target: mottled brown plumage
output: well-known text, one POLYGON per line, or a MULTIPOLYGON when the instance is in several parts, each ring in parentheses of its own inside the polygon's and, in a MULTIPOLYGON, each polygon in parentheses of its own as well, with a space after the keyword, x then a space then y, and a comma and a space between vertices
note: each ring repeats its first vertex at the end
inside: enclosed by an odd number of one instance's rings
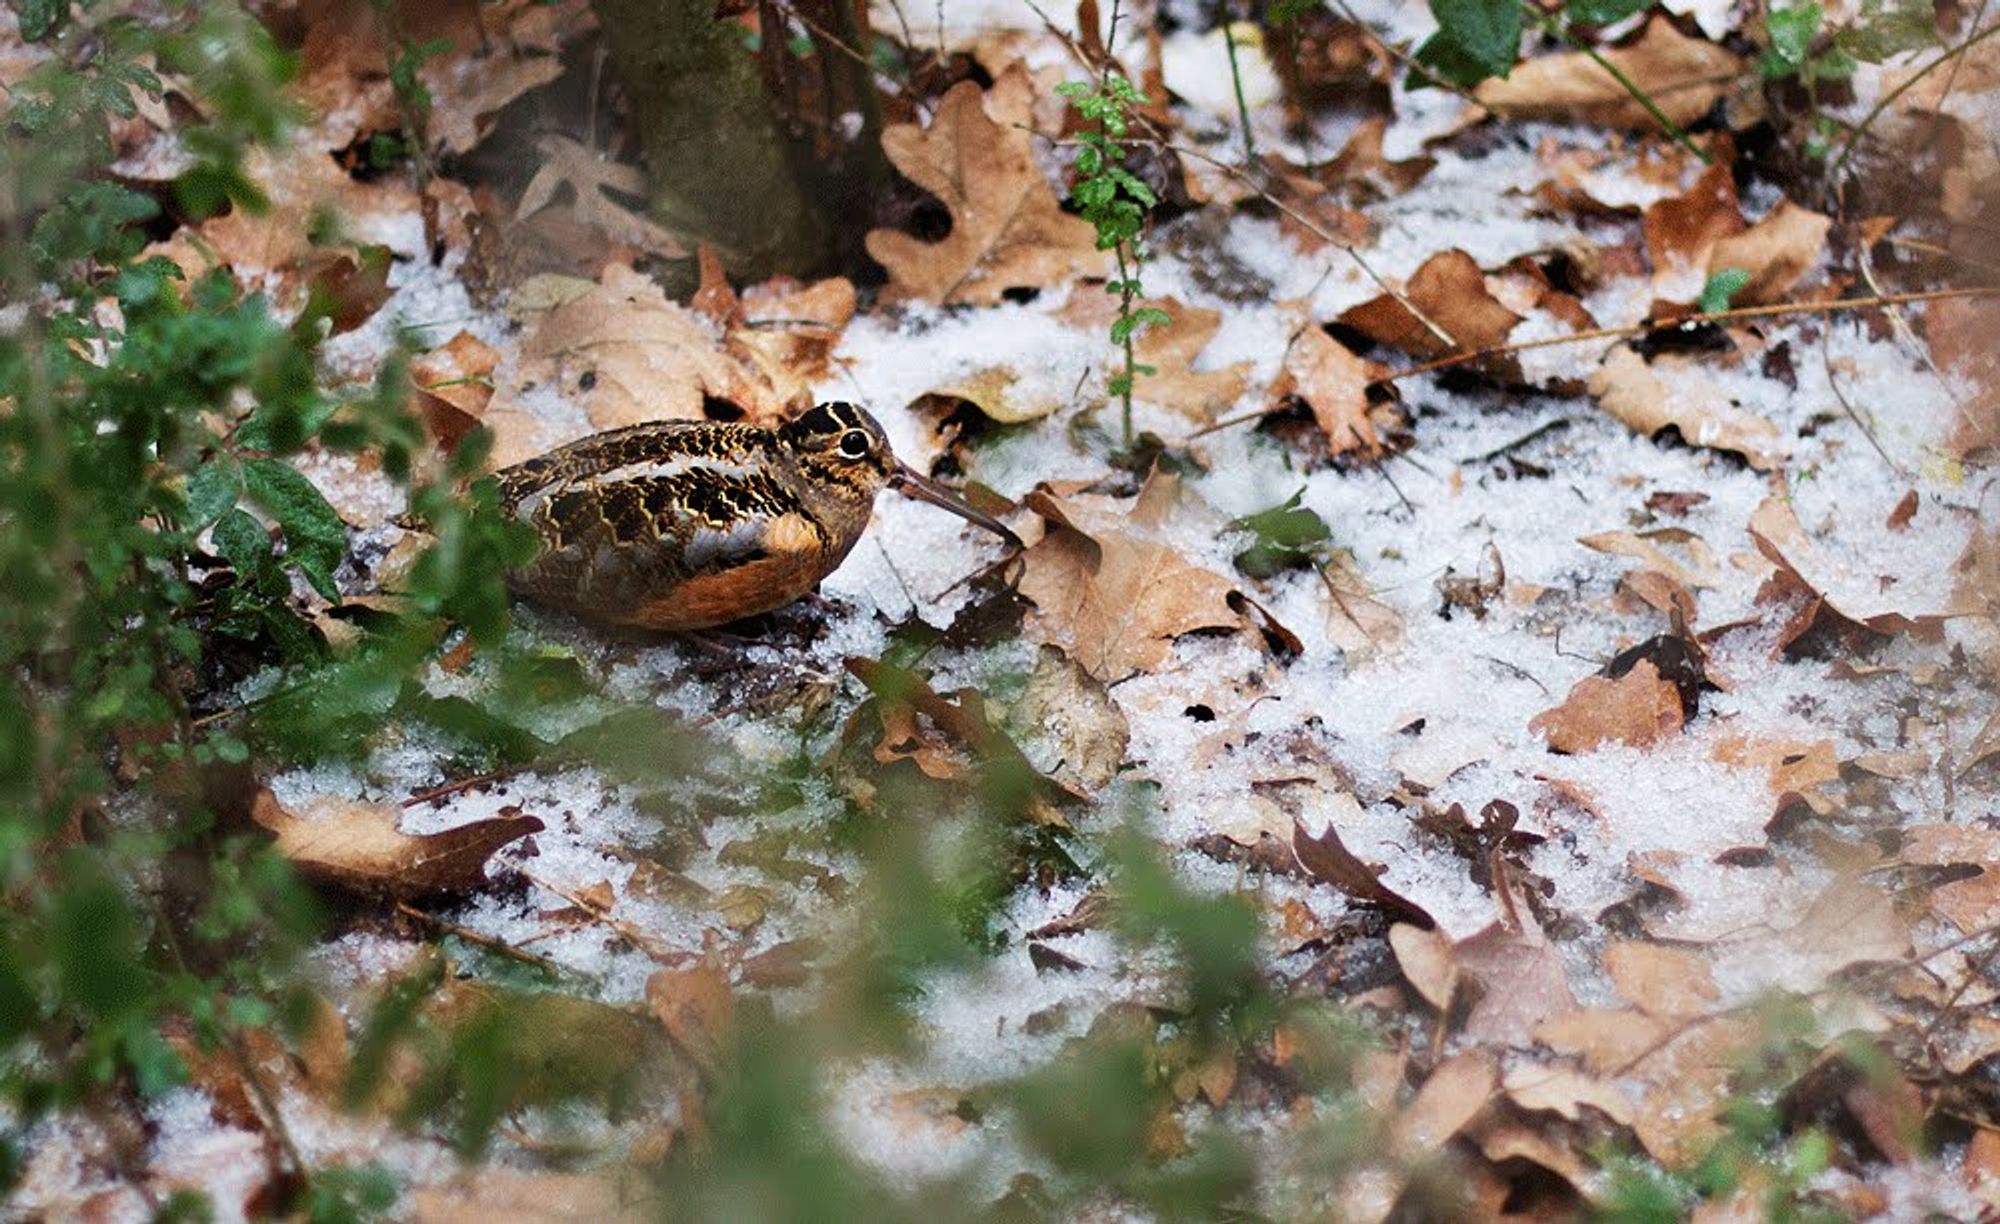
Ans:
POLYGON ((880 425, 854 404, 827 402, 774 429, 738 423, 664 421, 599 433, 498 473, 502 503, 536 530, 543 544, 539 558, 508 576, 516 593, 592 619, 662 630, 698 630, 774 609, 806 595, 849 554, 869 523, 876 493, 892 484, 1012 539, 1010 531, 896 461, 880 425))

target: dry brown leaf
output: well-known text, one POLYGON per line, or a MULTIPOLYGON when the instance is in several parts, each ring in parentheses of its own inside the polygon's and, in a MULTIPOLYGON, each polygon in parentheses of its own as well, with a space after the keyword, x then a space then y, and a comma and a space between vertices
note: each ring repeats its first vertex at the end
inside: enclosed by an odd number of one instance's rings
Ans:
POLYGON ((557 207, 616 242, 667 258, 685 258, 689 253, 686 243, 663 226, 619 203, 608 191, 642 199, 648 195, 645 174, 639 167, 618 163, 568 137, 553 134, 541 136, 536 142, 544 160, 516 204, 515 217, 523 222, 548 207, 557 207), (566 203, 557 203, 558 192, 567 187, 570 195, 566 203))
MULTIPOLYGON (((1572 1067, 1556 1064, 1541 1065, 1521 1063, 1510 1067, 1504 1077, 1503 1088, 1518 1106, 1526 1110, 1554 1112, 1571 1121, 1582 1119, 1582 1107, 1589 1106, 1624 1125, 1631 1125, 1634 1109, 1633 1101, 1614 1082, 1594 1077, 1572 1067)), ((1563 1024, 1561 1019, 1550 1022, 1553 1032, 1563 1024)), ((1594 1015, 1602 1013, 1576 1013, 1580 1015, 1594 1015)))
MULTIPOLYGON (((1134 384, 1134 398, 1170 409, 1199 424, 1209 423, 1244 392, 1250 363, 1246 361, 1208 370, 1195 370, 1196 360, 1221 326, 1221 311, 1188 305, 1170 296, 1138 301, 1133 307, 1162 309, 1172 322, 1142 329, 1134 337, 1135 362, 1152 367, 1154 373, 1142 376, 1134 384)), ((1116 301, 1111 295, 1086 291, 1075 294, 1059 316, 1077 327, 1094 331, 1107 327, 1116 315, 1116 301)))
MULTIPOLYGON (((270 207, 259 213, 241 207, 202 222, 198 232, 219 259, 246 281, 268 274, 283 274, 287 284, 295 285, 307 261, 320 250, 313 237, 325 228, 314 223, 319 214, 329 214, 343 228, 367 219, 400 220, 421 211, 417 194, 393 176, 365 184, 347 175, 329 154, 304 147, 303 139, 288 150, 254 150, 245 160, 244 174, 266 192, 270 207)), ((424 252, 391 244, 398 255, 415 256, 424 252)), ((405 227, 389 227, 386 234, 405 227)))
POLYGON ((1684 528, 1664 527, 1640 532, 1624 531, 1601 532, 1579 538, 1578 543, 1601 553, 1632 558, 1642 562, 1641 572, 1654 572, 1687 589, 1714 588, 1722 583, 1723 572, 1712 551, 1700 537, 1684 528))
POLYGON ((1924 899, 1931 910, 1966 934, 1991 927, 2000 917, 2000 835, 1983 827, 1952 825, 1924 824, 1904 828, 1899 856, 1902 862, 1933 866, 1975 865, 1981 869, 1978 875, 1945 883, 1932 889, 1924 899))
POLYGON ((1450 1009, 1459 978, 1450 938, 1441 931, 1409 923, 1396 923, 1389 930, 1389 941, 1403 975, 1422 997, 1441 1013, 1450 1009))
POLYGON ((719 1067, 734 1018, 734 999, 728 979, 720 970, 704 964, 689 968, 657 970, 647 981, 647 1003, 675 1045, 704 1071, 712 1073, 719 1067))
POLYGON ((993 304, 1010 288, 1038 288, 1103 271, 1107 256, 1096 248, 1093 227, 1064 211, 1036 163, 1029 133, 990 118, 977 84, 964 80, 946 92, 929 127, 891 125, 882 136, 884 152, 905 176, 940 200, 952 215, 952 230, 935 244, 896 230, 876 229, 866 235, 867 252, 890 273, 889 297, 947 303, 993 304))
POLYGON ((1855 573, 1855 565, 1816 545, 1806 532, 1789 500, 1774 493, 1762 502, 1752 516, 1747 529, 1758 550, 1791 581, 1847 619, 1883 634, 1932 632, 1952 615, 1977 612, 1978 608, 1961 604, 1967 593, 1964 589, 1953 592, 1942 607, 1913 607, 1899 584, 1880 581, 1880 574, 1855 573))
POLYGON ((1646 748, 1677 733, 1683 722, 1683 707, 1676 685, 1663 678, 1650 660, 1642 660, 1616 680, 1596 674, 1577 681, 1562 704, 1534 717, 1528 729, 1544 738, 1552 751, 1568 753, 1589 752, 1610 743, 1646 748))
POLYGON ((836 277, 805 285, 783 277, 748 288, 741 294, 741 317, 730 326, 725 343, 750 369, 757 371, 772 388, 775 400, 800 408, 811 406, 814 386, 834 372, 832 354, 857 309, 856 287, 845 278, 836 277))
POLYGON ((1380 880, 1381 870, 1366 864, 1345 847, 1336 829, 1330 825, 1317 837, 1308 834, 1302 824, 1293 824, 1292 847, 1300 862, 1314 878, 1333 887, 1352 899, 1382 907, 1425 929, 1434 929, 1437 923, 1423 907, 1387 886, 1380 880))
POLYGON ((1748 272, 1749 280, 1730 299, 1732 306, 1749 306, 1779 302, 1816 266, 1823 254, 1832 218, 1798 206, 1788 199, 1748 229, 1720 239, 1711 250, 1707 266, 1710 275, 1732 268, 1748 272))
POLYGON ((1102 788, 1115 778, 1124 761, 1130 733, 1125 714, 1100 681, 1091 676, 1059 649, 1043 646, 1021 696, 1009 712, 1014 724, 1032 729, 1033 738, 1048 746, 1055 759, 1054 775, 1090 792, 1102 788))
POLYGON ((1961 459, 1978 452, 2000 449, 2000 299, 1962 300, 1936 302, 1926 309, 1922 326, 1935 362, 1960 380, 1967 390, 1958 400, 1958 417, 1948 446, 1961 459))
POLYGON ((1453 1138, 1482 1110, 1498 1088, 1498 1074, 1490 1055, 1475 1050, 1453 1056, 1439 1065, 1419 1089, 1415 1097, 1390 1127, 1390 1151, 1402 1160, 1415 1161, 1434 1154, 1453 1138))
POLYGON ((446 450, 454 449, 463 436, 482 421, 493 392, 491 376, 500 361, 498 352, 463 330, 446 343, 414 360, 410 373, 417 408, 433 438, 446 450))
POLYGON ((1707 269, 1717 243, 1745 229, 1728 157, 1718 157, 1685 193, 1657 201, 1646 209, 1641 220, 1646 250, 1657 285, 1671 284, 1671 277, 1688 269, 1707 269))
POLYGON ((1839 779, 1840 765, 1833 741, 1754 740, 1744 734, 1723 737, 1715 743, 1712 754, 1717 761, 1730 765, 1760 767, 1767 771, 1774 800, 1778 805, 1795 798, 1806 803, 1823 816, 1833 811, 1833 800, 1819 789, 1839 779))
POLYGON ((1106 507, 1084 498, 1062 499, 1042 488, 1028 495, 1026 504, 1049 523, 1046 533, 1024 553, 1020 592, 1037 605, 1030 622, 1041 639, 1062 648, 1096 679, 1108 683, 1159 667, 1168 657, 1174 638, 1203 629, 1235 629, 1241 622, 1226 601, 1233 584, 1217 572, 1191 563, 1158 535, 1169 518, 1190 512, 1182 501, 1193 498, 1173 475, 1156 472, 1129 507, 1119 500, 1106 507))
POLYGON ((1380 457, 1383 448, 1367 394, 1368 386, 1387 371, 1382 365, 1360 358, 1318 326, 1307 326, 1287 350, 1281 371, 1271 388, 1271 398, 1279 403, 1292 398, 1304 404, 1311 412, 1323 435, 1328 455, 1356 452, 1363 458, 1380 457))
POLYGON ((925 395, 961 400, 971 404, 989 419, 1002 424, 1018 424, 1046 417, 1062 407, 1061 400, 1043 390, 1033 394, 1020 388, 1021 376, 1012 366, 992 365, 980 367, 930 389, 925 395))
POLYGON ((624 1186, 616 1175, 605 1173, 580 1174, 519 1171, 496 1165, 475 1168, 449 1184, 413 1189, 404 1203, 414 1224, 491 1224, 498 1219, 525 1224, 562 1224, 580 1220, 603 1221, 607 1224, 635 1224, 656 1218, 659 1204, 654 1193, 642 1185, 624 1186))
MULTIPOLYGON (((1521 317, 1502 304, 1489 289, 1477 263, 1464 251, 1452 248, 1430 257, 1410 279, 1401 298, 1387 292, 1344 312, 1338 321, 1367 335, 1371 339, 1427 360, 1501 345, 1521 317), (1425 324, 1426 319, 1450 337, 1449 343, 1425 324), (1421 320, 1409 307, 1422 313, 1421 320)), ((1511 358, 1497 358, 1491 368, 1507 377, 1518 377, 1518 368, 1511 358)))
POLYGON ((275 850, 307 876, 355 890, 405 898, 480 888, 485 882, 485 861, 501 847, 544 828, 543 822, 533 817, 479 820, 434 834, 410 835, 398 831, 399 808, 330 798, 312 800, 296 813, 284 807, 267 788, 252 800, 251 819, 276 837, 275 850))
POLYGON ((1782 463, 1786 450, 1778 428, 1769 421, 1735 406, 1724 391, 1693 366, 1672 356, 1661 357, 1651 366, 1629 344, 1614 347, 1591 377, 1589 388, 1606 412, 1637 432, 1649 437, 1672 425, 1688 445, 1736 452, 1758 470, 1770 471, 1782 463))
POLYGON ((1694 949, 1673 947, 1641 941, 1619 941, 1608 945, 1603 956, 1604 967, 1620 997, 1647 1013, 1670 1021, 1707 1013, 1721 999, 1706 958, 1694 949))
POLYGON ((520 408, 520 399, 533 388, 553 384, 580 402, 594 428, 605 429, 663 419, 703 420, 706 399, 726 400, 758 424, 782 419, 788 406, 764 377, 723 350, 719 337, 698 316, 668 299, 655 282, 623 265, 610 265, 598 287, 549 311, 522 346, 521 357, 497 391, 487 416, 520 408))
MULTIPOLYGON (((1507 77, 1484 80, 1474 92, 1478 101, 1503 117, 1562 120, 1644 131, 1657 129, 1657 121, 1625 85, 1583 51, 1572 51, 1530 59, 1517 65, 1507 77)), ((1685 36, 1665 16, 1655 16, 1635 43, 1602 51, 1601 56, 1656 103, 1677 124, 1685 126, 1702 117, 1742 74, 1743 63, 1736 55, 1715 44, 1685 36)))

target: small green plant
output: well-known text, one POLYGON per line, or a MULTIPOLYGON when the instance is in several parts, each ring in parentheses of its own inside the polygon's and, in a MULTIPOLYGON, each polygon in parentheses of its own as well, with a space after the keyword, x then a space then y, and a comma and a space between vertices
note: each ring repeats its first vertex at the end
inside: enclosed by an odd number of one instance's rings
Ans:
POLYGON ((1823 86, 1850 78, 1862 62, 1879 63, 1895 55, 1938 43, 1933 7, 1910 0, 1869 0, 1851 25, 1828 30, 1822 5, 1810 0, 1771 9, 1766 18, 1767 45, 1757 64, 1761 75, 1768 81, 1792 81, 1805 90, 1810 121, 1804 149, 1809 157, 1824 158, 1841 132, 1841 125, 1823 111, 1820 95, 1823 86))
MULTIPOLYGON (((1521 37, 1528 23, 1570 44, 1613 78, 1671 137, 1706 165, 1710 159, 1642 88, 1579 34, 1577 28, 1610 25, 1646 10, 1651 0, 1570 0, 1553 13, 1512 0, 1431 0, 1431 8, 1440 28, 1415 54, 1417 64, 1435 74, 1437 79, 1465 89, 1492 77, 1507 77, 1518 58, 1521 37)), ((1414 89, 1434 82, 1414 75, 1410 83, 1414 89)))
POLYGON ((1164 311, 1154 307, 1134 308, 1143 291, 1140 275, 1146 252, 1143 237, 1146 218, 1158 201, 1150 187, 1124 167, 1132 109, 1149 101, 1128 79, 1113 71, 1094 82, 1067 82, 1056 87, 1081 117, 1097 126, 1081 136, 1072 196, 1083 217, 1097 229, 1096 247, 1113 252, 1117 271, 1104 288, 1118 298, 1118 312, 1109 329, 1110 341, 1123 352, 1123 369, 1111 378, 1108 390, 1122 402, 1122 438, 1128 447, 1133 439, 1132 393, 1136 377, 1155 373, 1154 368, 1137 362, 1133 344, 1145 327, 1167 325, 1171 320, 1164 311))
POLYGON ((1317 513, 1301 506, 1302 489, 1280 505, 1231 521, 1231 528, 1251 534, 1253 542, 1235 556, 1234 561, 1239 570, 1255 578, 1266 579, 1290 569, 1318 567, 1332 539, 1331 529, 1317 513))
POLYGON ((1740 292, 1749 282, 1750 274, 1745 269, 1731 267, 1718 270, 1707 278, 1697 303, 1697 310, 1703 314, 1715 314, 1728 310, 1734 295, 1740 292))

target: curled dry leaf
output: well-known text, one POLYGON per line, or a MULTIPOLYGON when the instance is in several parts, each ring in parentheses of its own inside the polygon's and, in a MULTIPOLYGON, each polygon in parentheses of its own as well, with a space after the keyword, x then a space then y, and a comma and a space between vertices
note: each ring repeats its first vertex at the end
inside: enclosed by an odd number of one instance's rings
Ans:
POLYGON ((1089 223, 1062 211, 1056 194, 1037 167, 1028 131, 998 123, 988 114, 977 84, 964 80, 946 92, 929 127, 891 125, 882 136, 885 154, 905 176, 940 200, 951 214, 952 230, 934 244, 896 230, 872 229, 865 240, 869 254, 889 271, 889 297, 947 303, 993 304, 1010 288, 1042 286, 1102 271, 1106 262, 1089 223))
POLYGON ((460 331, 445 344, 422 355, 413 363, 411 373, 414 403, 427 428, 440 447, 450 451, 483 419, 493 392, 491 376, 499 361, 499 353, 467 332, 460 331))
MULTIPOLYGON (((1849 620, 1882 634, 1933 632, 1950 616, 1978 612, 1977 606, 1965 602, 1972 593, 1961 587, 1929 601, 1922 587, 1906 580, 1910 574, 1897 572, 1908 554, 1885 535, 1881 539, 1882 549, 1857 558, 1848 550, 1823 547, 1808 536, 1791 502, 1775 494, 1767 497, 1753 514, 1747 529, 1759 552, 1777 567, 1783 577, 1849 620)), ((1931 530, 1946 530, 1942 522, 1931 530)))
POLYGON ((717 968, 701 965, 689 968, 657 970, 647 981, 646 1001, 676 1047, 707 1074, 718 1070, 734 1018, 734 997, 727 977, 717 968))
MULTIPOLYGON (((1379 364, 1362 359, 1318 326, 1306 326, 1286 352, 1282 369, 1270 390, 1275 402, 1295 400, 1310 409, 1331 456, 1355 451, 1362 458, 1377 458, 1385 452, 1367 393, 1370 384, 1387 371, 1379 364)), ((1393 416, 1395 408, 1386 404, 1381 410, 1393 416)))
POLYGON ((1594 674, 1577 682, 1562 704, 1533 718, 1528 729, 1544 738, 1552 751, 1566 753, 1590 752, 1611 743, 1646 748, 1676 733, 1683 723, 1683 703, 1676 685, 1663 677, 1651 660, 1642 660, 1616 679, 1594 674))
MULTIPOLYGON (((1246 386, 1250 362, 1239 362, 1213 369, 1195 370, 1198 357, 1219 329, 1222 319, 1221 311, 1188 305, 1170 296, 1136 302, 1134 307, 1164 310, 1171 322, 1146 328, 1134 335, 1134 360, 1155 370, 1134 383, 1134 397, 1166 408, 1203 425, 1237 400, 1246 386)), ((1110 295, 1085 291, 1074 295, 1060 316, 1078 327, 1094 331, 1108 326, 1116 315, 1116 302, 1110 295)))
MULTIPOLYGON (((1386 292, 1344 312, 1338 321, 1380 343, 1428 360, 1500 346, 1521 318, 1492 294, 1477 263, 1466 252, 1454 248, 1438 253, 1426 261, 1410 279, 1401 297, 1386 292)), ((1509 357, 1492 359, 1487 368, 1502 377, 1518 378, 1518 365, 1509 357)))
MULTIPOLYGON (((1478 101, 1503 117, 1578 121, 1602 126, 1648 131, 1657 129, 1657 121, 1615 76, 1581 50, 1534 58, 1518 65, 1504 78, 1486 79, 1474 92, 1478 101)), ((1665 16, 1655 16, 1633 44, 1602 51, 1601 55, 1677 124, 1685 126, 1702 117, 1742 74, 1743 63, 1737 56, 1716 44, 1684 36, 1665 16)))
POLYGON ((1987 828, 1955 825, 1925 824, 1905 828, 1898 857, 1902 862, 1927 866, 1977 866, 1980 874, 1942 884, 1929 892, 1925 900, 1931 911, 1966 934, 1985 929, 2000 919, 2000 835, 1987 828))
POLYGON ((541 821, 533 817, 479 820, 434 834, 410 835, 398 831, 399 809, 383 805, 328 798, 315 799, 297 812, 286 809, 267 788, 252 800, 251 819, 276 836, 275 850, 307 876, 357 891, 407 898, 471 890, 485 884, 485 862, 495 851, 520 838, 544 829, 541 821))
POLYGON ((1303 826, 1295 823, 1293 827, 1292 846, 1298 860, 1314 878, 1333 887, 1353 900, 1380 906, 1425 930, 1435 929, 1437 923, 1423 907, 1384 884, 1380 878, 1380 869, 1368 866, 1345 847, 1337 831, 1330 825, 1318 838, 1308 834, 1303 826))
POLYGON ((1741 212, 1728 157, 1717 157, 1686 192, 1659 200, 1643 211, 1642 228, 1647 255, 1655 275, 1655 284, 1663 288, 1674 283, 1671 278, 1690 269, 1707 269, 1717 243, 1744 230, 1746 223, 1741 212))
POLYGON ((1732 404, 1727 394, 1696 367, 1674 356, 1664 356, 1650 366, 1629 344, 1614 347, 1591 377, 1588 389, 1607 413, 1641 434, 1651 436, 1672 425, 1687 444, 1737 453, 1758 470, 1770 471, 1782 463, 1786 449, 1777 427, 1769 421, 1732 404))
POLYGON ((1060 498, 1043 488, 1029 494, 1025 503, 1048 522, 1046 533, 1023 554, 1024 569, 1018 589, 1037 606, 1029 622, 1040 639, 1060 647, 1095 679, 1108 683, 1159 667, 1168 657, 1173 639, 1201 629, 1234 629, 1241 623, 1226 601, 1233 584, 1219 573, 1188 561, 1175 547, 1160 538, 1167 520, 1201 512, 1176 476, 1155 471, 1134 501, 1085 497, 1060 498))

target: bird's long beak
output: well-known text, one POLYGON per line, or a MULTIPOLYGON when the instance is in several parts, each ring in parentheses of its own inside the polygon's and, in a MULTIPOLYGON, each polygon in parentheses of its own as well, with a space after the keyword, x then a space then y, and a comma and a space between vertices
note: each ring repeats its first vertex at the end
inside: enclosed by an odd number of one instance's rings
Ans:
POLYGON ((899 464, 890 477, 890 484, 906 495, 945 509, 994 534, 1016 549, 1025 547, 1019 537, 1000 521, 972 507, 957 494, 904 464, 899 464))

